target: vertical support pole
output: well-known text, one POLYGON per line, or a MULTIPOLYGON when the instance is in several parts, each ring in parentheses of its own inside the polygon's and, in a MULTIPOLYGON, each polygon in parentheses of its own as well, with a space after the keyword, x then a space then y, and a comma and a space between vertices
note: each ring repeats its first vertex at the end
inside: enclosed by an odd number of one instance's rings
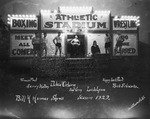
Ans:
POLYGON ((137 56, 139 56, 139 25, 137 28, 137 56))
POLYGON ((111 41, 112 39, 111 44, 111 50, 110 57, 114 56, 113 55, 113 18, 115 18, 111 16, 111 13, 110 16, 110 31, 111 41))

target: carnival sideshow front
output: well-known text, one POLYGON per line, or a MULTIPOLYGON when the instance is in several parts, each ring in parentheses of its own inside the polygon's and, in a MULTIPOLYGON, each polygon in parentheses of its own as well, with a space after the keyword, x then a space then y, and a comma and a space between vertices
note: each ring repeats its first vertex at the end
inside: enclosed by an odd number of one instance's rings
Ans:
POLYGON ((112 16, 110 11, 106 10, 102 11, 98 11, 91 7, 67 7, 61 6, 56 10, 40 10, 39 15, 17 15, 13 14, 8 16, 10 43, 10 61, 14 61, 16 67, 12 67, 10 75, 6 76, 8 78, 9 86, 5 96, 8 99, 4 100, 3 99, 5 111, 17 118, 67 118, 114 118, 135 118, 143 116, 148 109, 147 102, 147 96, 140 90, 140 85, 133 81, 137 78, 136 74, 138 51, 140 16, 112 16), (16 65, 20 65, 20 61, 21 61, 23 68, 17 67, 16 65), (25 66, 30 65, 26 71, 25 66), (9 78, 13 75, 11 81, 9 78), (23 70, 21 73, 20 69, 23 70))
POLYGON ((99 52, 96 54, 109 54, 112 56, 138 56, 138 36, 139 16, 111 16, 111 11, 94 11, 92 7, 78 7, 80 8, 72 7, 59 7, 57 11, 55 10, 41 10, 39 15, 8 15, 8 22, 10 25, 10 57, 14 58, 27 57, 33 57, 33 47, 32 40, 36 33, 39 33, 39 36, 42 40, 43 36, 43 32, 47 34, 47 44, 46 42, 47 50, 47 57, 60 57, 58 56, 69 58, 88 58, 92 57, 92 53, 91 49, 93 42, 97 42, 96 43, 99 48, 99 52), (58 34, 60 31, 61 43, 60 41, 61 47, 56 48, 56 44, 52 41, 58 34), (116 45, 117 43, 118 31, 120 33, 123 40, 120 47, 116 45), (80 12, 77 12, 77 9, 80 9, 80 12), (106 39, 108 37, 111 39, 106 39))

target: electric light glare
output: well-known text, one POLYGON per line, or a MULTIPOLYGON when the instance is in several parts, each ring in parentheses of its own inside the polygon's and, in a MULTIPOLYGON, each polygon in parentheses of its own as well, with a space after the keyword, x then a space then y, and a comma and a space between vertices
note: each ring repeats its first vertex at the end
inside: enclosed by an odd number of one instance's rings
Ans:
POLYGON ((8 17, 7 19, 9 22, 10 18, 10 17, 8 17))
POLYGON ((120 16, 115 16, 114 19, 119 19, 117 18, 126 19, 136 20, 140 17, 134 16, 124 16, 118 17, 120 16))
POLYGON ((33 15, 35 19, 36 16, 37 15, 33 15))
POLYGON ((41 10, 41 13, 47 13, 51 12, 51 10, 41 10))
POLYGON ((138 22, 140 22, 140 20, 135 21, 138 22))
POLYGON ((95 11, 95 13, 100 14, 109 14, 111 12, 109 11, 105 10, 107 11, 95 11))
POLYGON ((54 13, 57 13, 57 10, 54 10, 54 13))
POLYGON ((60 8, 59 6, 60 12, 91 12, 92 8, 93 7, 81 6, 83 7, 70 6, 61 6, 60 8))
POLYGON ((10 24, 10 21, 7 21, 7 24, 10 24))
POLYGON ((9 15, 8 13, 8 17, 11 17, 10 13, 9 15))
POLYGON ((22 14, 24 15, 18 14, 19 15, 15 14, 17 15, 11 14, 13 15, 8 14, 8 18, 9 17, 22 18, 22 17, 26 18, 25 17, 31 18, 35 18, 37 16, 35 15, 31 15, 33 14, 27 15, 26 15, 22 14))
POLYGON ((140 26, 140 23, 138 23, 137 26, 140 26))
POLYGON ((113 17, 116 19, 119 17, 117 16, 113 17))
POLYGON ((18 15, 15 15, 15 17, 18 17, 18 15))
POLYGON ((139 19, 140 17, 141 16, 137 16, 136 19, 139 19))

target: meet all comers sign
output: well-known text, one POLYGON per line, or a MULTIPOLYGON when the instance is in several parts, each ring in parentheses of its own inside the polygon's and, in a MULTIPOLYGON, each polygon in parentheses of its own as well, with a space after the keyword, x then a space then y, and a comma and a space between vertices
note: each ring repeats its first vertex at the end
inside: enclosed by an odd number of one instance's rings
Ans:
POLYGON ((10 34, 10 57, 29 57, 33 56, 33 52, 32 39, 34 37, 35 31, 32 33, 20 33, 24 30, 26 31, 30 30, 34 31, 32 30, 38 30, 38 18, 34 15, 11 15, 13 16, 9 16, 10 28, 12 30, 20 30, 19 33, 14 33, 14 32, 10 34))
POLYGON ((34 34, 30 33, 20 33, 16 34, 12 34, 10 35, 11 39, 11 43, 10 54, 11 57, 26 57, 33 56, 33 52, 32 39, 33 38, 35 34, 33 33, 34 34))

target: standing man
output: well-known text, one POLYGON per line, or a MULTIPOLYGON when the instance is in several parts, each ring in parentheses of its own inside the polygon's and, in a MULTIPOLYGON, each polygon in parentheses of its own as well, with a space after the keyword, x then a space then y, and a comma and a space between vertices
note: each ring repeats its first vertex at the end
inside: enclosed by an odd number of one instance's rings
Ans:
POLYGON ((39 33, 35 33, 35 37, 32 38, 33 52, 33 58, 35 58, 37 54, 37 57, 41 57, 41 53, 39 52, 41 52, 40 41, 41 43, 39 33))
POLYGON ((106 35, 105 38, 105 50, 106 54, 110 54, 111 48, 111 38, 109 34, 108 33, 104 34, 106 35))
POLYGON ((41 53, 43 56, 43 53, 46 59, 47 56, 47 42, 48 44, 47 34, 45 33, 43 33, 43 37, 41 41, 41 53))
POLYGON ((61 46, 62 38, 60 37, 61 33, 62 32, 58 32, 58 35, 53 39, 53 43, 54 43, 56 47, 55 50, 55 56, 57 55, 58 49, 61 57, 62 44, 61 46))
POLYGON ((75 35, 75 38, 71 40, 71 45, 73 46, 72 49, 73 47, 72 51, 73 49, 72 53, 73 51, 73 56, 77 57, 79 53, 79 50, 80 42, 77 35, 75 35))
POLYGON ((124 38, 123 40, 122 36, 120 32, 118 32, 118 35, 116 39, 115 51, 115 55, 116 55, 118 51, 119 52, 121 57, 122 53, 122 45, 124 41, 124 38))

